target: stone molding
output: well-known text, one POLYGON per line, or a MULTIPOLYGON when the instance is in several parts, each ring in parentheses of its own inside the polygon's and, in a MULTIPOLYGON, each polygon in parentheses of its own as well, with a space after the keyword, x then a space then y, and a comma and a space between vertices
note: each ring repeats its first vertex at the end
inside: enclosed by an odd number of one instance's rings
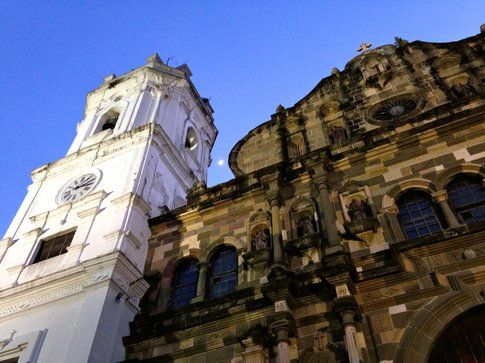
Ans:
POLYGON ((20 335, 15 335, 16 331, 12 331, 9 339, 2 340, 3 345, 0 349, 0 360, 3 361, 13 358, 19 358, 18 362, 37 362, 41 347, 47 334, 48 330, 32 331, 31 333, 20 335))
POLYGON ((481 176, 483 178, 485 178, 485 166, 473 163, 463 163, 455 167, 445 170, 437 176, 436 180, 437 190, 445 190, 446 186, 456 175, 461 174, 473 174, 481 176))
POLYGON ((111 201, 112 204, 119 209, 127 208, 127 207, 131 206, 135 206, 139 208, 143 213, 147 213, 150 209, 150 206, 138 195, 132 192, 123 195, 112 200, 111 201))
POLYGON ((92 167, 96 160, 105 157, 118 151, 124 150, 128 147, 137 145, 146 142, 155 127, 161 127, 154 124, 145 124, 129 132, 123 133, 114 137, 104 141, 101 148, 99 143, 85 147, 75 153, 70 154, 53 162, 40 167, 32 171, 31 175, 34 182, 39 182, 43 179, 44 173, 47 180, 61 175, 70 173, 83 167, 92 167))
POLYGON ((6 317, 36 307, 96 288, 113 281, 128 298, 127 300, 133 308, 138 309, 138 303, 148 287, 147 283, 142 279, 142 272, 132 265, 122 253, 115 253, 92 260, 87 261, 70 269, 63 271, 6 289, 0 292, 0 318, 6 317))
MULTIPOLYGON (((478 294, 471 290, 466 289, 457 292, 455 291, 437 297, 433 299, 421 308, 411 319, 408 323, 405 329, 401 339, 397 345, 393 360, 393 362, 397 363, 418 362, 425 361, 433 346, 436 340, 449 323, 468 310, 481 305, 485 306, 485 299, 478 294)), ((484 288, 483 285, 476 287, 477 291, 484 288)))

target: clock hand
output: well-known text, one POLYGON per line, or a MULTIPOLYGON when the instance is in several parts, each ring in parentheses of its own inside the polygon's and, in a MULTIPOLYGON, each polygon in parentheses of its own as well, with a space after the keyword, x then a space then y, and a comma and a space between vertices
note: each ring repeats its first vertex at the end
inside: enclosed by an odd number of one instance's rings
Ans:
POLYGON ((88 186, 92 184, 91 182, 87 182, 80 184, 73 188, 76 190, 82 188, 86 186, 88 186))

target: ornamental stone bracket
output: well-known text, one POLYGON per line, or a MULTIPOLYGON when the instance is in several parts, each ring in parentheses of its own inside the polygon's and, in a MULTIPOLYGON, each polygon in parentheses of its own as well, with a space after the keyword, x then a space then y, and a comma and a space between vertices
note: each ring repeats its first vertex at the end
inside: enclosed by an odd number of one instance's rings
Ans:
POLYGON ((344 227, 347 232, 354 235, 365 232, 370 231, 376 232, 379 225, 379 220, 375 217, 367 217, 359 220, 353 221, 348 221, 344 222, 344 227))
POLYGON ((290 256, 302 256, 304 251, 313 248, 317 248, 320 246, 320 242, 323 238, 323 237, 320 231, 317 232, 310 235, 306 235, 292 240, 290 240, 286 243, 285 250, 290 256))
POLYGON ((330 274, 323 272, 320 275, 321 280, 325 283, 328 284, 329 288, 334 289, 334 293, 337 298, 340 297, 352 296, 355 291, 354 280, 353 281, 354 273, 355 269, 352 271, 347 271, 341 272, 337 274, 330 274))
POLYGON ((296 288, 296 285, 294 281, 294 277, 292 273, 288 272, 289 275, 286 275, 282 277, 271 280, 266 284, 262 286, 261 291, 265 297, 269 298, 275 304, 281 301, 285 301, 290 310, 295 304, 293 296, 294 296, 293 292, 296 288))
POLYGON ((263 269, 268 266, 271 256, 271 248, 265 248, 267 249, 263 249, 255 251, 249 251, 243 254, 242 256, 244 260, 247 264, 255 269, 259 270, 263 269))
POLYGON ((247 338, 240 343, 246 348, 241 354, 243 358, 245 363, 265 363, 269 362, 269 356, 267 350, 262 346, 256 342, 254 338, 247 338))
POLYGON ((329 162, 328 157, 324 154, 318 154, 312 158, 305 161, 305 166, 307 170, 314 180, 317 182, 319 178, 324 177, 326 183, 326 178, 327 172, 329 168, 329 162))
POLYGON ((269 361, 269 351, 276 343, 275 336, 271 332, 268 326, 257 324, 257 325, 250 327, 238 340, 241 345, 245 350, 241 354, 245 362, 258 363, 265 363, 269 361))
POLYGON ((359 308, 357 301, 353 295, 346 295, 344 296, 339 296, 333 300, 332 310, 339 316, 344 313, 348 312, 352 312, 353 315, 356 321, 362 321, 362 315, 359 308))
POLYGON ((346 271, 350 271, 353 269, 353 265, 351 257, 349 252, 341 245, 337 245, 335 246, 331 246, 324 249, 324 254, 322 258, 322 264, 325 268, 323 273, 325 277, 332 276, 346 271))

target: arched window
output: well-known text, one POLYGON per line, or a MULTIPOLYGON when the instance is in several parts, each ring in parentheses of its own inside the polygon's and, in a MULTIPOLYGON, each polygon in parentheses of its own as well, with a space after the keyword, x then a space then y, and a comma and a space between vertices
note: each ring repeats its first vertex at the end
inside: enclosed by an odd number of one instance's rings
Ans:
POLYGON ((454 210, 461 218, 465 223, 470 224, 478 222, 485 221, 485 190, 478 177, 471 177, 462 175, 454 179, 446 188, 450 204, 454 210))
POLYGON ((435 209, 429 195, 423 192, 415 191, 410 191, 399 197, 396 203, 399 210, 399 217, 402 228, 406 238, 414 238, 429 235, 441 231, 442 228, 435 209))
POLYGON ((223 296, 235 290, 237 283, 237 253, 235 247, 225 246, 217 251, 212 257, 210 261, 212 266, 211 270, 210 289, 210 299, 223 296))
POLYGON ((172 308, 180 308, 189 305, 191 300, 196 297, 198 277, 199 273, 198 262, 196 259, 188 259, 181 262, 176 269, 174 275, 173 279, 170 303, 172 308))
POLYGON ((189 127, 187 131, 185 143, 185 148, 187 148, 190 150, 194 150, 197 148, 198 144, 198 139, 197 135, 195 131, 192 127, 189 127))
POLYGON ((114 130, 118 121, 120 114, 119 112, 113 109, 111 109, 102 116, 94 133, 95 134, 99 132, 104 131, 110 129, 110 130, 114 130))

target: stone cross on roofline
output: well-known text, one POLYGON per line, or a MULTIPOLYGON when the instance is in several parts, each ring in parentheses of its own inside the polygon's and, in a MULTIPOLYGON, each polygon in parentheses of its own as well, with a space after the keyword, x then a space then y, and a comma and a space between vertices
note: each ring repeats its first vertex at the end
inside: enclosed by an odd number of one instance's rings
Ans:
POLYGON ((360 52, 364 52, 369 49, 372 45, 372 43, 361 43, 359 47, 358 49, 357 47, 357 51, 360 52))

